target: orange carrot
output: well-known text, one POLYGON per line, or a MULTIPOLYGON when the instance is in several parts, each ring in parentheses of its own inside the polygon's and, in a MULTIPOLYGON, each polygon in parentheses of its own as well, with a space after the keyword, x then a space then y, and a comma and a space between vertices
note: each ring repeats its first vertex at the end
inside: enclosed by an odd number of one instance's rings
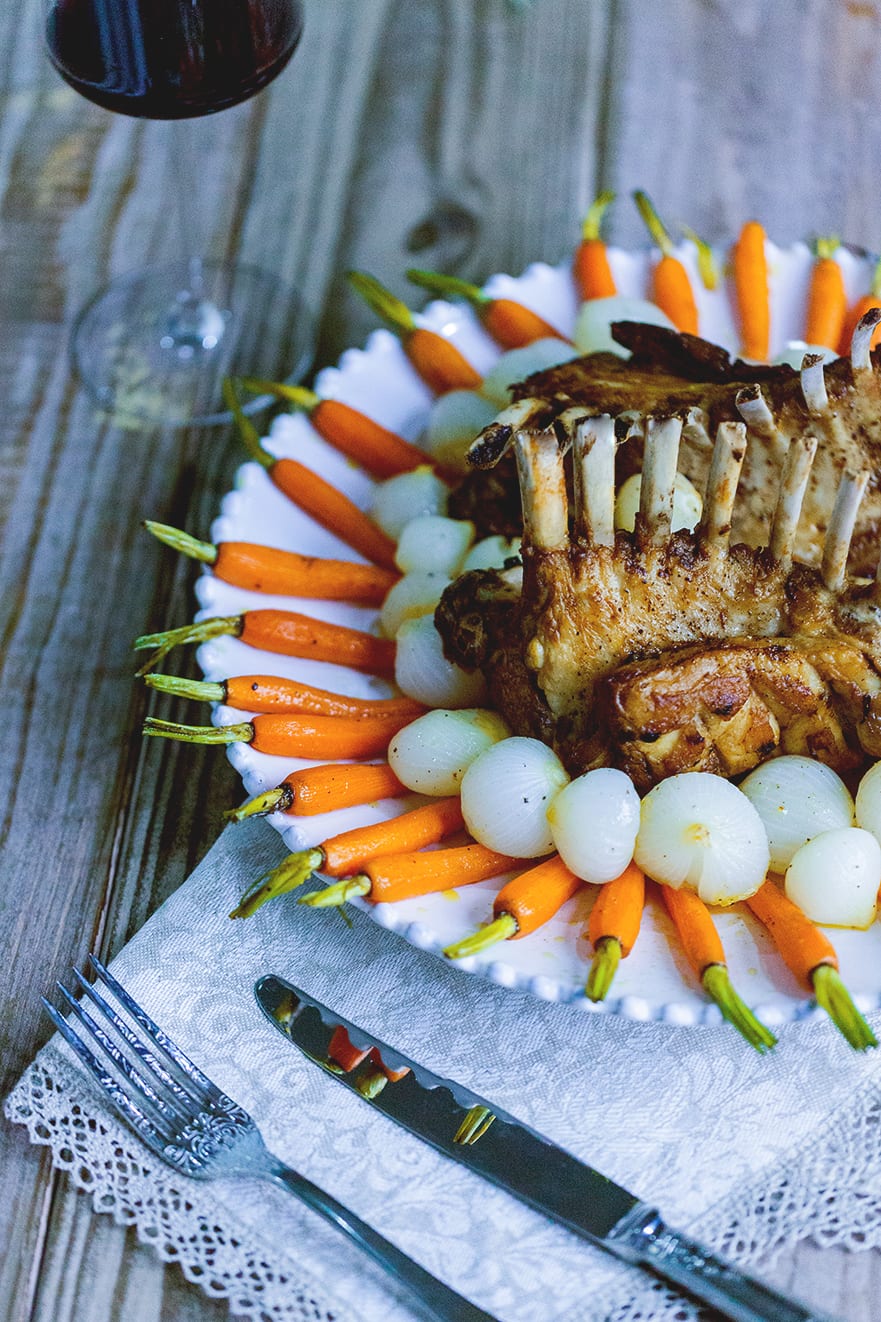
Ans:
POLYGON ((652 297, 657 306, 665 313, 680 331, 692 334, 698 334, 698 313, 690 278, 683 264, 675 255, 673 242, 645 192, 638 190, 633 195, 640 213, 662 255, 652 271, 652 297))
POLYGON ((411 268, 406 275, 412 282, 442 297, 461 297, 473 306, 487 331, 500 346, 506 349, 520 348, 543 338, 564 338, 556 328, 530 309, 511 299, 489 297, 477 286, 456 277, 411 268))
POLYGON ((357 1048, 352 1044, 345 1026, 339 1025, 334 1030, 328 1048, 328 1060, 343 1072, 347 1073, 358 1067, 367 1057, 372 1052, 370 1048, 357 1048))
POLYGON ((851 1046, 859 1050, 878 1045, 874 1034, 854 1004, 838 973, 838 962, 836 952, 826 936, 785 894, 775 882, 767 880, 747 902, 748 906, 768 931, 785 962, 796 977, 812 989, 818 1002, 825 1009, 851 1046))
POLYGON ((430 462, 430 458, 419 448, 366 415, 337 399, 321 397, 314 391, 302 386, 247 377, 239 379, 242 386, 257 393, 270 393, 306 412, 317 433, 338 451, 357 462, 376 479, 383 480, 430 462))
POLYGON ((212 617, 179 628, 141 636, 134 643, 135 650, 156 649, 138 674, 145 674, 178 644, 200 643, 216 637, 229 636, 239 637, 244 643, 264 651, 328 662, 379 675, 394 675, 395 643, 361 631, 315 619, 300 613, 269 609, 247 611, 238 616, 212 617))
POLYGON ((364 272, 349 272, 349 281, 371 308, 400 338, 404 351, 417 372, 434 393, 442 394, 455 389, 475 389, 480 385, 481 377, 455 345, 443 335, 418 325, 411 310, 373 277, 364 272))
POLYGON ((662 884, 661 891, 664 902, 673 921, 688 959, 706 991, 719 1007, 724 1017, 740 1032, 747 1042, 760 1052, 773 1046, 777 1041, 741 999, 731 983, 726 964, 722 945, 707 907, 694 892, 684 888, 676 889, 662 884))
POLYGON ((566 901, 573 897, 584 883, 566 866, 557 854, 504 884, 496 895, 493 906, 494 920, 473 934, 446 948, 443 954, 452 959, 459 959, 478 952, 502 940, 522 938, 537 930, 554 916, 566 901))
POLYGON ((171 526, 148 520, 143 525, 163 543, 211 567, 219 579, 246 590, 316 599, 345 601, 357 604, 381 605, 390 589, 400 579, 400 574, 376 565, 315 557, 253 543, 234 541, 215 545, 199 540, 171 526))
MULTIPOLYGON (((838 351, 842 357, 850 353, 852 337, 858 323, 866 312, 881 308, 881 261, 879 261, 874 270, 869 292, 856 301, 846 316, 838 351)), ((871 348, 875 348, 881 341, 881 323, 878 324, 871 340, 871 348)))
POLYGON ((586 993, 590 1000, 598 1001, 603 1000, 611 985, 620 959, 629 955, 639 933, 645 897, 645 875, 632 861, 621 875, 599 887, 588 921, 588 937, 596 950, 587 981, 586 993))
POLYGON ((408 713, 412 719, 426 711, 425 706, 405 696, 385 699, 359 699, 338 694, 282 677, 258 675, 244 675, 217 682, 199 681, 159 674, 144 677, 148 686, 158 691, 199 701, 219 702, 237 709, 263 714, 289 713, 368 718, 408 713))
MULTIPOLYGON (((394 851, 416 851, 436 842, 462 828, 463 820, 458 796, 434 801, 396 817, 343 832, 324 841, 322 845, 293 853, 247 891, 231 917, 248 917, 270 899, 298 888, 318 869, 332 876, 347 876, 373 859, 394 851)), ((349 886, 349 880, 306 898, 311 903, 343 903, 347 895, 331 901, 325 898, 349 886)), ((407 853, 405 857, 422 859, 424 855, 407 853)))
POLYGON ((255 751, 269 755, 310 759, 335 758, 366 759, 384 754, 393 735, 414 719, 412 713, 404 712, 393 715, 368 719, 354 717, 265 714, 255 716, 251 721, 219 726, 192 726, 151 717, 146 718, 143 729, 144 734, 169 738, 184 742, 206 744, 248 743, 255 751))
POLYGON ((478 844, 472 844, 454 848, 396 853, 374 858, 363 866, 359 875, 354 875, 322 891, 306 895, 298 902, 314 907, 335 907, 357 896, 365 896, 373 903, 385 903, 447 891, 489 879, 515 866, 519 861, 478 844))
POLYGON ((749 359, 766 362, 769 354, 770 320, 769 281, 764 229, 757 221, 748 221, 744 225, 732 253, 735 291, 740 327, 742 353, 749 359))
POLYGON ((588 211, 582 225, 582 236, 573 261, 573 272, 579 295, 583 301, 614 296, 617 290, 609 262, 606 245, 601 236, 601 223, 605 212, 616 196, 612 191, 602 191, 588 211))
POLYGON ((837 351, 841 339, 847 308, 842 270, 834 255, 840 245, 836 237, 818 239, 816 243, 816 258, 813 265, 809 285, 805 327, 805 339, 808 344, 824 346, 837 351))
POLYGON ((291 773, 275 788, 261 793, 225 815, 232 821, 241 821, 248 817, 278 811, 301 816, 309 816, 370 803, 387 798, 400 797, 410 793, 398 780, 387 763, 340 763, 315 766, 291 773))

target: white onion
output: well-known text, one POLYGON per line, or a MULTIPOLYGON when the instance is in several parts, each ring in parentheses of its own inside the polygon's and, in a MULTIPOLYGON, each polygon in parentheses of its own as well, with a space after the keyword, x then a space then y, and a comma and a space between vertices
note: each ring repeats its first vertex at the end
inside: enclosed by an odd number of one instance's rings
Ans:
POLYGON ((511 403, 509 387, 536 372, 556 366, 577 356, 578 350, 569 342, 555 338, 544 338, 518 349, 511 350, 503 354, 484 378, 480 386, 480 393, 500 408, 511 403))
POLYGON ((653 878, 675 888, 686 887, 693 890, 707 903, 729 904, 754 894, 764 881, 769 862, 769 846, 763 823, 750 801, 732 783, 712 773, 690 772, 671 777, 653 788, 642 801, 641 821, 634 852, 637 865, 653 878))
POLYGON ((477 392, 455 389, 439 397, 432 407, 422 442, 425 449, 445 468, 465 472, 469 470, 464 456, 471 443, 489 422, 494 419, 498 410, 495 404, 477 392))
POLYGON ((558 795, 547 812, 554 845, 568 868, 586 881, 600 885, 618 877, 631 861, 640 820, 640 801, 632 782, 622 771, 602 767, 575 778, 558 795))
MULTIPOLYGON (((687 529, 691 532, 699 521, 702 513, 702 499, 698 489, 683 475, 677 472, 675 480, 672 522, 672 531, 687 529)), ((637 473, 626 479, 617 493, 614 516, 616 528, 632 532, 639 507, 641 488, 641 474, 637 473)))
POLYGON ((405 786, 416 792, 436 796, 446 796, 458 793, 462 779, 473 761, 489 747, 509 734, 508 726, 496 712, 482 709, 458 710, 437 710, 429 712, 413 721, 394 736, 389 744, 388 759, 393 772, 405 786))
POLYGON ((536 739, 523 737, 512 737, 497 743, 479 756, 471 765, 462 780, 461 791, 462 810, 466 825, 476 840, 489 848, 517 858, 531 858, 549 853, 554 846, 547 814, 550 806, 569 778, 560 760, 547 745, 536 739))
POLYGON ((371 514, 376 522, 388 536, 397 541, 407 523, 414 517, 424 514, 445 514, 449 492, 447 486, 428 465, 420 465, 414 470, 397 475, 377 485, 373 499, 371 514))
POLYGON ((796 852, 786 872, 785 889, 787 895, 813 922, 828 925, 866 929, 875 918, 879 884, 881 880, 881 846, 871 832, 855 827, 845 827, 824 832, 816 836, 796 852))
POLYGON ((855 806, 856 820, 858 826, 871 832, 881 844, 881 762, 876 762, 864 775, 858 787, 855 806))
POLYGON ((442 641, 430 614, 404 621, 396 636, 395 680, 398 686, 406 695, 433 707, 461 708, 480 705, 486 698, 486 684, 481 671, 468 672, 446 659, 443 654, 442 641))
POLYGON ((453 577, 459 572, 462 562, 474 539, 474 524, 467 520, 452 519, 441 515, 422 514, 411 519, 401 532, 395 557, 396 564, 404 573, 421 572, 426 573, 435 572, 453 577))
POLYGON ((610 352, 624 358, 630 358, 630 352, 613 339, 610 327, 615 322, 628 321, 660 326, 675 330, 673 323, 656 305, 643 299, 615 295, 610 297, 590 300, 581 304, 573 335, 574 341, 581 353, 610 352))
POLYGON ((785 755, 770 760, 754 770, 740 783, 740 788, 756 809, 765 827, 770 847, 770 867, 777 872, 783 873, 798 849, 813 837, 823 832, 853 825, 854 803, 846 785, 832 769, 811 758, 795 755, 785 755))
POLYGON ((476 543, 467 554, 461 568, 461 573, 479 569, 502 568, 507 560, 521 555, 521 540, 518 536, 508 540, 500 535, 492 535, 476 543))
POLYGON ((395 638, 404 621, 433 613, 444 590, 452 581, 444 573, 410 573, 405 575, 388 591, 380 613, 380 625, 386 637, 395 638))
POLYGON ((820 355, 824 363, 834 361, 837 356, 836 352, 826 346, 809 344, 799 340, 793 340, 787 342, 783 350, 772 360, 774 364, 787 364, 797 370, 801 369, 804 357, 808 354, 820 355))

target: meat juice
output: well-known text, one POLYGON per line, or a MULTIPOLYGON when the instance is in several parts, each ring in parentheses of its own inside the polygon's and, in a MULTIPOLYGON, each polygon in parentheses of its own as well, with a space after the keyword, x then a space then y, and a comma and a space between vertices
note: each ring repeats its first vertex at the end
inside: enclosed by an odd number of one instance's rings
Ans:
POLYGON ((227 108, 255 94, 281 71, 297 46, 302 28, 302 7, 298 0, 55 0, 47 20, 47 43, 53 64, 66 81, 83 96, 112 111, 152 119, 174 119, 205 115, 227 108))

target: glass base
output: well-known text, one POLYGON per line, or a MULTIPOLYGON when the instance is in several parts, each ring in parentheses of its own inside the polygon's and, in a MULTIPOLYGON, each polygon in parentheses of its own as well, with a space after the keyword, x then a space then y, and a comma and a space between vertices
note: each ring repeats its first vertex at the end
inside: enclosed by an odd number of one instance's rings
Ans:
MULTIPOLYGON (((195 263, 182 262, 122 276, 104 287, 80 313, 74 325, 71 348, 77 375, 98 406, 118 420, 172 426, 225 424, 232 420, 222 396, 223 379, 231 374, 298 382, 311 366, 315 344, 315 322, 296 291, 274 275, 254 267, 203 261, 195 263)), ((267 396, 246 396, 242 402, 246 413, 254 413, 273 401, 267 396)))

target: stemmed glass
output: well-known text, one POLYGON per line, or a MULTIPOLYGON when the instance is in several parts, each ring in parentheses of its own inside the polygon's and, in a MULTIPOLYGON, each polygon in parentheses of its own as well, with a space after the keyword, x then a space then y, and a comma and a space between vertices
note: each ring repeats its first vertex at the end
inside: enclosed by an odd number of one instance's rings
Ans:
MULTIPOLYGON (((192 210, 198 195, 199 165, 192 157, 188 126, 171 125, 172 205, 177 206, 182 257, 179 262, 121 276, 100 291, 76 318, 71 349, 81 379, 100 407, 115 414, 165 424, 222 422, 229 419, 220 394, 224 375, 245 374, 266 379, 296 379, 310 365, 313 339, 311 319, 296 294, 276 276, 255 267, 207 260, 186 248, 194 229, 192 210)), ((55 68, 76 91, 108 110, 142 118, 182 120, 218 112, 255 95, 283 70, 300 40, 303 18, 301 0, 45 0, 47 47, 55 68)), ((249 405, 252 410, 267 402, 257 397, 249 405)))

